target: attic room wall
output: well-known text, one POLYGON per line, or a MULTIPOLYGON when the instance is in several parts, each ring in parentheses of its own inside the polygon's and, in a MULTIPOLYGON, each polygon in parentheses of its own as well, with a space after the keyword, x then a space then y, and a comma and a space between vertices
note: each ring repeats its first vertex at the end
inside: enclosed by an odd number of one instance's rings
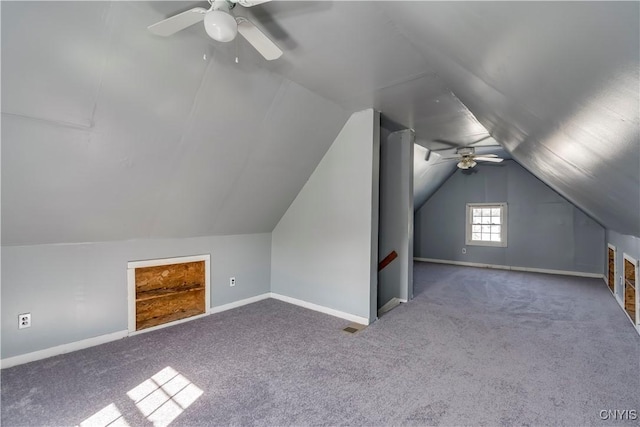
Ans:
POLYGON ((514 161, 506 161, 498 165, 480 165, 465 174, 459 169, 417 212, 415 218, 415 257, 518 267, 558 270, 598 274, 604 274, 603 250, 605 235, 603 227, 539 180, 514 161), (508 231, 506 248, 498 247, 465 246, 465 207, 467 203, 482 203, 486 202, 506 202, 508 206, 508 231), (462 247, 466 247, 466 254, 462 253, 462 247))
POLYGON ((2 246, 2 299, 1 303, 2 335, 1 355, 2 359, 125 330, 127 329, 127 261, 205 254, 211 254, 211 305, 215 307, 270 292, 271 233, 260 234, 174 239, 153 239, 83 244, 18 246, 2 246), (17 315, 26 312, 32 313, 32 328, 18 330, 17 315), (229 279, 236 276, 237 285, 229 288, 229 279))
POLYGON ((378 262, 382 260, 394 250, 399 256, 378 273, 378 309, 388 302, 393 298, 397 298, 407 301, 413 297, 413 184, 413 168, 414 134, 412 130, 402 130, 387 135, 381 132, 380 153, 380 204, 378 251, 378 262))
POLYGON ((380 114, 370 109, 353 114, 347 122, 307 182, 273 231, 272 242, 271 289, 273 293, 347 314, 363 322, 374 320, 376 316, 377 286, 378 220, 380 114))
MULTIPOLYGON (((625 253, 637 260, 640 260, 640 237, 624 235, 612 230, 606 230, 606 240, 603 251, 603 258, 606 258, 607 244, 612 244, 616 249, 615 269, 616 273, 616 280, 619 284, 623 273, 623 258, 625 253)), ((617 286, 616 288, 619 298, 622 299, 623 286, 617 286)))

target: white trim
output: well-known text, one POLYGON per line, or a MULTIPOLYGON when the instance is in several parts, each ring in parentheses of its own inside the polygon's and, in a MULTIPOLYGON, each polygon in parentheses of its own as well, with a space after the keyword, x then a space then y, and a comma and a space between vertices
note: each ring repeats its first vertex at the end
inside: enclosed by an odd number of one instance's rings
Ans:
POLYGON ((282 301, 326 314, 361 324, 365 325, 369 325, 369 319, 359 316, 333 309, 298 299, 275 293, 271 292, 269 297, 282 301))
POLYGON ((127 268, 137 268, 150 267, 162 265, 166 265, 186 263, 206 260, 210 260, 210 254, 201 254, 203 255, 198 255, 179 257, 156 259, 133 261, 128 262, 127 268))
POLYGON ((594 278, 603 278, 603 274, 582 272, 560 270, 533 268, 512 266, 508 266, 488 264, 467 262, 436 259, 426 258, 414 257, 414 261, 419 261, 443 264, 447 264, 464 266, 484 268, 518 271, 531 272, 549 274, 565 275, 572 276, 594 278))
POLYGON ((95 346, 127 337, 128 331, 125 330, 117 332, 90 338, 41 350, 36 351, 29 353, 3 359, 0 362, 0 368, 3 369, 55 356, 95 346))
POLYGON ((210 313, 211 314, 223 312, 229 310, 270 298, 271 297, 270 293, 266 293, 241 300, 222 305, 213 307, 211 308, 210 313))
POLYGON ((136 261, 131 261, 127 263, 128 309, 128 330, 131 336, 138 332, 156 330, 171 324, 176 324, 192 320, 203 317, 203 315, 210 314, 211 297, 210 289, 211 285, 210 275, 210 254, 198 255, 136 261), (160 325, 140 331, 136 331, 135 283, 135 268, 141 268, 194 262, 205 261, 205 313, 200 315, 194 316, 160 325))

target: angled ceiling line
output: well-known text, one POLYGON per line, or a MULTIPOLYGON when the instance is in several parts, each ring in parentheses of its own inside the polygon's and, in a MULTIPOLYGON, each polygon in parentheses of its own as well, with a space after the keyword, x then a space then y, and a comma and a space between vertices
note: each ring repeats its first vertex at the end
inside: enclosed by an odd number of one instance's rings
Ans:
POLYGON ((105 74, 108 65, 112 54, 115 29, 114 12, 113 2, 110 1, 106 15, 105 25, 106 29, 106 33, 103 38, 103 41, 105 45, 105 54, 100 68, 99 81, 96 91, 93 98, 93 107, 90 116, 90 121, 91 127, 95 127, 95 117, 103 87, 105 74))
MULTIPOLYGON (((463 70, 467 75, 471 75, 476 77, 482 81, 484 85, 489 87, 496 93, 501 95, 503 99, 506 99, 505 94, 493 85, 476 75, 470 70, 459 62, 443 53, 439 49, 430 45, 425 48, 432 52, 436 52, 437 56, 446 62, 453 63, 461 70, 463 70)), ((474 114, 472 112, 467 103, 451 89, 451 84, 450 80, 444 77, 438 70, 434 70, 434 74, 443 81, 451 92, 452 95, 462 103, 470 114, 472 118, 485 128, 491 137, 495 139, 510 154, 512 154, 507 146, 495 137, 482 121, 474 114)), ((429 62, 424 50, 420 48, 413 42, 412 38, 395 23, 391 17, 390 19, 393 24, 393 28, 413 47, 414 47, 424 60, 429 62)), ((529 114, 535 117, 539 120, 540 119, 527 109, 523 109, 529 114)))
MULTIPOLYGON (((380 91, 391 88, 395 86, 404 84, 412 82, 418 80, 427 76, 435 76, 435 73, 432 71, 426 71, 417 73, 404 77, 399 78, 393 81, 386 85, 375 87, 370 90, 363 92, 358 93, 351 97, 351 99, 357 99, 361 97, 370 94, 373 90, 373 92, 380 91)), ((370 108, 374 108, 371 105, 370 108)), ((350 111, 353 113, 354 111, 350 111)))
MULTIPOLYGON (((176 162, 179 166, 184 163, 188 150, 183 149, 186 145, 186 138, 192 127, 196 122, 195 118, 198 107, 201 103, 201 99, 204 87, 208 80, 213 62, 211 54, 207 58, 207 64, 202 73, 198 87, 193 97, 189 113, 184 123, 180 137, 177 144, 176 151, 182 154, 181 158, 176 162)), ((150 237, 156 234, 159 217, 158 213, 154 210, 153 217, 149 222, 150 226, 146 237, 150 237)), ((166 175, 165 183, 173 182, 180 170, 180 167, 175 167, 170 174, 166 175)), ((169 193, 165 191, 160 198, 166 202, 169 198, 169 193)))
MULTIPOLYGON (((483 128, 487 134, 495 140, 504 148, 503 144, 493 136, 489 130, 475 115, 463 100, 456 94, 452 88, 449 80, 445 78, 435 69, 430 65, 430 71, 422 74, 425 75, 430 75, 442 82, 445 87, 450 93, 464 108, 464 115, 469 118, 483 128)), ((392 17, 388 15, 386 11, 381 11, 387 19, 391 27, 406 43, 410 45, 427 64, 432 64, 428 57, 418 45, 414 43, 411 37, 404 31, 401 28, 392 17)), ((420 139, 418 135, 416 135, 416 143, 420 139)), ((413 80, 408 78, 405 83, 413 80)), ((421 76, 417 76, 414 80, 421 78, 421 76)), ((432 117, 436 117, 439 115, 431 116, 432 117)))
POLYGON ((89 125, 82 124, 63 121, 34 116, 25 114, 15 113, 3 111, 1 114, 3 116, 12 117, 41 123, 56 127, 60 127, 69 129, 82 131, 92 133, 94 128, 94 124, 93 122, 89 125))
MULTIPOLYGON (((268 121, 274 109, 284 97, 291 82, 280 75, 276 76, 280 79, 280 84, 269 105, 269 106, 257 128, 259 130, 263 129, 268 121)), ((239 182, 258 147, 258 144, 252 144, 251 149, 244 158, 238 174, 234 177, 233 182, 229 186, 219 205, 223 207, 227 204, 228 200, 235 191, 239 182)), ((216 229, 220 219, 220 209, 212 221, 212 229, 216 229)), ((264 139, 260 139, 259 143, 265 140, 264 139)), ((263 132, 258 133, 263 134, 263 132)))

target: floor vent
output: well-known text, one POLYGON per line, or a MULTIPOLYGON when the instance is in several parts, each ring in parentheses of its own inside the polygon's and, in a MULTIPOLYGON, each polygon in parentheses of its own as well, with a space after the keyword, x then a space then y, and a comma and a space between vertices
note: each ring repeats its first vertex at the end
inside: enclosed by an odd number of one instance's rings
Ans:
POLYGON ((367 326, 356 323, 351 323, 351 324, 344 328, 342 330, 348 333, 353 334, 354 334, 365 328, 367 326))

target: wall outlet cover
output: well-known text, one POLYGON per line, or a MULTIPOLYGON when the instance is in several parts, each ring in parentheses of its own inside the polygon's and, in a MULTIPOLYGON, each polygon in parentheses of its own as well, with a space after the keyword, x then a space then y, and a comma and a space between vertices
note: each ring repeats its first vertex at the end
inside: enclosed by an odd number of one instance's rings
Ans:
POLYGON ((28 328, 31 326, 31 314, 29 313, 18 314, 19 322, 19 329, 28 328))
POLYGON ((235 277, 231 277, 229 282, 231 287, 235 286, 236 284, 236 279, 235 277))

